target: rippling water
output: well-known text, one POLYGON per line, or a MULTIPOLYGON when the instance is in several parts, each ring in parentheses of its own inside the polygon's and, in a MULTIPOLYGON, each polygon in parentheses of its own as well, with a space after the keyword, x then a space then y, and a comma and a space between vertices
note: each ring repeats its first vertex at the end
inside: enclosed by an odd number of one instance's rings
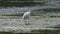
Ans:
MULTIPOLYGON (((12 32, 16 32, 14 33, 19 32, 23 32, 21 31, 26 32, 30 32, 32 30, 38 29, 36 30, 41 29, 46 29, 46 27, 54 26, 58 24, 60 24, 60 18, 42 18, 39 16, 31 16, 29 22, 30 23, 32 24, 30 25, 25 25, 25 23, 22 19, 22 17, 17 17, 17 16, 11 19, 11 16, 7 16, 9 17, 5 16, 4 15, 5 18, 2 19, 1 15, 0 18, 1 16, 0 21, 0 31, 3 31, 10 32, 8 31, 12 32)), ((12 15, 12 17, 13 17, 13 16, 12 15)), ((48 27, 48 29, 49 29, 49 28, 48 27)))
POLYGON ((5 8, 1 8, 0 11, 0 15, 5 14, 7 15, 8 13, 8 15, 13 14, 15 14, 26 11, 30 9, 34 11, 36 10, 39 11, 37 10, 42 9, 53 8, 57 8, 57 6, 33 6, 29 7, 14 7, 8 8, 10 7, 5 8))
MULTIPOLYGON (((40 16, 32 16, 30 17, 29 23, 31 23, 31 25, 25 25, 25 22, 22 20, 22 17, 18 17, 18 16, 0 16, 0 31, 6 31, 6 32, 15 32, 16 33, 16 32, 30 32, 31 30, 36 30, 37 29, 38 30, 38 29, 47 29, 46 27, 56 26, 55 25, 60 24, 60 18, 58 18, 56 17, 56 18, 50 18, 50 17, 46 17, 46 18, 40 16)), ((60 8, 60 4, 56 4, 55 2, 50 2, 46 4, 50 4, 45 6, 28 6, 27 7, 25 6, 25 7, 7 7, 7 8, 0 8, 0 15, 2 15, 3 14, 4 15, 4 14, 7 14, 10 15, 10 14, 16 14, 16 13, 20 13, 21 12, 27 11, 28 9, 30 9, 34 11, 36 10, 38 11, 38 9, 46 9, 46 8, 60 8)), ((49 14, 49 15, 56 15, 55 13, 47 13, 47 15, 49 14)), ((59 14, 57 13, 57 15, 60 15, 60 13, 59 14)), ((48 28, 48 29, 51 29, 51 28, 48 28)), ((52 29, 53 29, 53 28, 52 29)))

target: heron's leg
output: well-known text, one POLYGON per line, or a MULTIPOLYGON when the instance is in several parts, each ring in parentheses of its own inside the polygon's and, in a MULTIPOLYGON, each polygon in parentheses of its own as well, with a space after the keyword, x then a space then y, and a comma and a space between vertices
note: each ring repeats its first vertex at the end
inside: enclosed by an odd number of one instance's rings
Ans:
POLYGON ((25 26, 27 23, 28 25, 28 23, 27 19, 24 19, 25 26))
POLYGON ((27 23, 30 25, 31 25, 30 20, 29 18, 27 23))
POLYGON ((29 19, 25 19, 25 21, 24 19, 25 25, 29 25, 30 23, 29 24, 29 19))
POLYGON ((23 20, 25 24, 25 19, 23 19, 23 20))
POLYGON ((29 19, 24 19, 25 25, 28 25, 29 23, 29 19))
POLYGON ((25 19, 25 24, 28 24, 28 19, 25 19))
POLYGON ((26 19, 24 19, 25 25, 26 23, 26 19))
POLYGON ((28 20, 28 25, 29 23, 29 18, 28 20))

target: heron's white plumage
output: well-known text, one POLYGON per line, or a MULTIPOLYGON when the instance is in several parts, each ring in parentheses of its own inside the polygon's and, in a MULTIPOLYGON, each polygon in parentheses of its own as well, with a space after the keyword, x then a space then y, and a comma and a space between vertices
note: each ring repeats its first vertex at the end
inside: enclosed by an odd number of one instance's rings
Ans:
POLYGON ((26 12, 25 12, 23 16, 23 19, 28 19, 30 15, 30 11, 26 12))
POLYGON ((29 22, 30 13, 32 12, 30 10, 26 12, 23 14, 23 17, 22 17, 25 22, 26 25, 31 24, 29 22), (27 20, 24 19, 27 19, 27 20), (28 20, 28 21, 27 21, 28 20))

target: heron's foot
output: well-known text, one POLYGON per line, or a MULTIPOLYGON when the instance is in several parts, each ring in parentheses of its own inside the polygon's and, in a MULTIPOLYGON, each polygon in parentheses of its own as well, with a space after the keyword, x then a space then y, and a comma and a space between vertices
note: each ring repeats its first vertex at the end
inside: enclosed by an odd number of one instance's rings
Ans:
POLYGON ((31 23, 25 23, 25 25, 31 25, 31 23))

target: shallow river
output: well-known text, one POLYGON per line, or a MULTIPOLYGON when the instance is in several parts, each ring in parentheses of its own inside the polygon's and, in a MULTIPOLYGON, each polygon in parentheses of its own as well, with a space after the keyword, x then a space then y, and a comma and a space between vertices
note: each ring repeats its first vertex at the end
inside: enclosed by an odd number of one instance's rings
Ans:
POLYGON ((36 30, 40 29, 44 30, 42 29, 51 29, 49 28, 45 28, 47 27, 56 26, 54 25, 60 24, 60 18, 45 18, 37 16, 31 16, 29 20, 30 25, 26 25, 24 21, 23 19, 22 21, 22 17, 20 17, 14 16, 16 17, 12 16, 0 16, 0 31, 4 31, 9 32, 10 31, 11 33, 11 31, 16 33, 17 32, 22 32, 20 31, 26 32, 30 32, 32 30, 38 29, 36 30))

